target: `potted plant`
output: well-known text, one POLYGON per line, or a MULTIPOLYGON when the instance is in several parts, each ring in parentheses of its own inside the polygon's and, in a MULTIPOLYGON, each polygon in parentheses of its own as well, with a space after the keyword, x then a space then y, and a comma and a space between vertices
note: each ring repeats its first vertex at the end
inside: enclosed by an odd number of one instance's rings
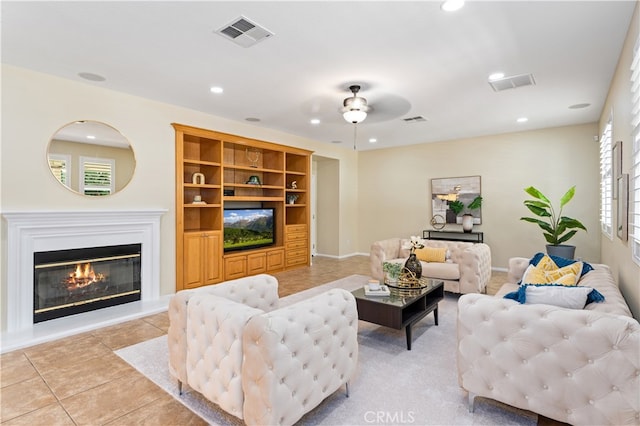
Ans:
MULTIPOLYGON (((467 212, 462 215, 462 224, 464 232, 471 232, 473 227, 473 215, 471 211, 481 208, 483 198, 480 196, 476 196, 466 207, 467 212)), ((465 205, 460 200, 456 200, 449 203, 449 207, 454 213, 457 216, 465 209, 465 205)))
POLYGON ((575 196, 575 186, 571 187, 560 199, 559 210, 557 213, 550 200, 532 185, 524 190, 535 199, 524 201, 524 205, 537 217, 521 217, 520 220, 537 224, 543 231, 543 235, 549 244, 546 246, 548 254, 557 256, 569 259, 573 259, 575 252, 575 246, 563 244, 573 237, 579 229, 587 231, 586 227, 579 221, 570 217, 562 216, 563 207, 575 196))
POLYGON ((390 283, 392 284, 396 284, 401 272, 402 266, 400 263, 383 262, 383 271, 386 276, 386 283, 390 283))

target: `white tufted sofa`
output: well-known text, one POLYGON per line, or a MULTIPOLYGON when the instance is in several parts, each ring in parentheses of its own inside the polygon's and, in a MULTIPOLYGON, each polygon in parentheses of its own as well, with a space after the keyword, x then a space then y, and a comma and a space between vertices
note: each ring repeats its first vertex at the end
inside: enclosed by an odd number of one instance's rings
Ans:
POLYGON ((607 265, 594 264, 594 270, 584 275, 579 284, 597 289, 606 299, 601 303, 591 303, 580 311, 541 304, 522 305, 515 301, 502 298, 507 292, 514 291, 528 264, 529 258, 512 258, 509 262, 508 284, 504 285, 495 297, 470 293, 460 297, 458 303, 457 337, 458 341, 457 363, 460 386, 469 392, 469 403, 472 410, 475 396, 486 397, 560 421, 577 425, 640 425, 640 324, 633 318, 607 265))
POLYGON ((180 353, 178 334, 183 330, 185 346, 185 366, 180 365, 181 357, 173 358, 179 364, 172 367, 172 374, 224 410, 251 425, 284 425, 293 424, 327 397, 349 381, 356 369, 358 353, 357 334, 358 320, 355 299, 347 290, 333 289, 314 297, 268 312, 255 307, 258 298, 267 298, 269 308, 275 292, 277 302, 277 281, 267 274, 226 282, 226 287, 235 287, 234 296, 244 292, 244 287, 252 286, 257 297, 242 297, 248 304, 212 293, 220 284, 195 290, 177 293, 172 308, 178 322, 184 319, 178 312, 186 310, 186 327, 176 325, 170 340, 170 352, 180 353), (183 367, 185 376, 173 374, 183 367))
MULTIPOLYGON (((433 247, 437 248, 444 247, 448 249, 450 260, 445 263, 422 262, 422 276, 444 280, 444 290, 454 293, 486 293, 486 289, 491 277, 491 252, 489 246, 483 243, 477 243, 431 240, 425 240, 425 247, 433 247)), ((383 262, 404 263, 409 256, 411 250, 403 248, 410 239, 393 238, 374 242, 370 250, 370 265, 372 277, 383 280, 383 262)))

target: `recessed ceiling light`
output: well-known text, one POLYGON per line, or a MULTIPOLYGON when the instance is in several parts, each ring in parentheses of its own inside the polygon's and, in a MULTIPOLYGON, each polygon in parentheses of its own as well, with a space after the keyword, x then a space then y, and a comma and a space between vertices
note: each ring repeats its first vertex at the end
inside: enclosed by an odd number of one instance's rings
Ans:
POLYGON ((96 136, 92 135, 87 135, 86 138, 89 139, 96 139, 96 136))
POLYGON ((588 103, 577 103, 579 104, 575 104, 568 107, 570 109, 580 109, 589 107, 592 104, 588 103))
POLYGON ((464 6, 464 0, 445 0, 441 5, 441 9, 444 11, 449 12, 456 11, 460 9, 464 6))
POLYGON ((320 120, 316 118, 312 119, 310 121, 311 124, 316 125, 320 124, 320 120))
POLYGON ((519 123, 523 123, 528 121, 528 118, 524 117, 521 117, 516 120, 519 123))
POLYGON ((503 77, 504 79, 505 74, 501 72, 495 72, 488 76, 489 81, 493 81, 502 79, 503 77))
POLYGON ((78 76, 84 79, 92 81, 104 81, 107 79, 106 78, 100 75, 92 73, 86 72, 81 72, 77 74, 79 75, 78 76))
POLYGON ((376 143, 377 141, 377 139, 375 138, 370 138, 369 141, 369 143, 376 143))
POLYGON ((339 144, 343 142, 339 140, 334 140, 330 142, 334 144, 339 144))
POLYGON ((224 89, 222 87, 214 86, 210 88, 210 91, 215 94, 220 94, 224 92, 224 89))
POLYGON ((262 121, 258 118, 252 117, 248 117, 244 119, 247 121, 252 122, 258 122, 262 121))

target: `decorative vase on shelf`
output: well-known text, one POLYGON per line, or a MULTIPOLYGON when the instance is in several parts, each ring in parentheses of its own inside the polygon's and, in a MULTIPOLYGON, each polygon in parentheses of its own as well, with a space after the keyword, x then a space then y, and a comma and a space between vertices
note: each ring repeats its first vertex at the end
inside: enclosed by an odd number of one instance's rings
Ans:
POLYGON ((415 274, 416 278, 420 278, 422 274, 422 266, 420 262, 417 258, 415 253, 412 252, 409 257, 405 263, 404 268, 405 269, 415 274))
POLYGON ((473 215, 469 214, 464 214, 462 217, 462 226, 464 233, 468 233, 472 232, 473 226, 473 215))

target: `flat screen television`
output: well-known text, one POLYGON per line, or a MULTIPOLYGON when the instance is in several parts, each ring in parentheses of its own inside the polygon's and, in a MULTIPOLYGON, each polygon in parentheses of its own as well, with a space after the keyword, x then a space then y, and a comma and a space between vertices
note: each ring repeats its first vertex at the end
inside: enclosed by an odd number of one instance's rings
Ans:
POLYGON ((275 226, 274 222, 275 208, 224 208, 224 243, 223 247, 225 252, 230 251, 250 249, 268 246, 274 244, 275 226))

